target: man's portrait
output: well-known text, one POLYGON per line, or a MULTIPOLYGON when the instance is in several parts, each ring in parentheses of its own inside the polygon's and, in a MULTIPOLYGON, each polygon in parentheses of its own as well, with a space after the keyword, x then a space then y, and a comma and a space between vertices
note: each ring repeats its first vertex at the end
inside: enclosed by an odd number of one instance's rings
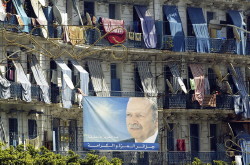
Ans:
POLYGON ((147 98, 130 98, 127 105, 126 112, 126 123, 129 134, 133 137, 130 139, 122 141, 124 142, 147 143, 158 143, 158 113, 156 104, 151 100, 147 98))
POLYGON ((84 142, 84 147, 88 149, 109 150, 159 150, 158 137, 158 113, 157 104, 149 98, 143 97, 97 97, 85 96, 83 103, 83 126, 84 130, 83 134, 84 142))

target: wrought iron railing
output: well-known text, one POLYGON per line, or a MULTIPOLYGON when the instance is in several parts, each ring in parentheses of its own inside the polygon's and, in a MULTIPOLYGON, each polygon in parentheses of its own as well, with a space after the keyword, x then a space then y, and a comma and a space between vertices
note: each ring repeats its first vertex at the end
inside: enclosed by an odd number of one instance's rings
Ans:
POLYGON ((198 102, 196 100, 195 102, 192 94, 186 94, 188 95, 182 94, 168 94, 170 95, 161 96, 165 98, 159 100, 163 100, 163 108, 166 109, 205 109, 203 108, 210 109, 219 109, 230 110, 234 109, 234 102, 233 95, 216 95, 216 101, 215 105, 210 107, 208 106, 200 106, 198 102))

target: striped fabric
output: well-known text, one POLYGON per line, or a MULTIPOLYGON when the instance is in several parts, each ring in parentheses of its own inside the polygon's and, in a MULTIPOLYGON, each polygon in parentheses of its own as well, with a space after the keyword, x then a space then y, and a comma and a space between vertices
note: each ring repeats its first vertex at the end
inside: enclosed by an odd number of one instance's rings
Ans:
POLYGON ((103 74, 101 65, 100 61, 94 60, 89 60, 91 61, 87 61, 92 82, 94 90, 95 91, 97 96, 100 97, 110 97, 110 91, 108 87, 104 78, 104 74, 103 74))
POLYGON ((186 87, 183 82, 183 78, 180 75, 179 68, 177 63, 169 63, 168 65, 173 76, 173 87, 175 91, 177 91, 181 88, 182 89, 184 93, 187 93, 187 91, 186 87))
POLYGON ((191 64, 189 65, 194 78, 195 84, 195 100, 197 100, 201 106, 203 104, 205 89, 205 81, 204 77, 203 66, 200 64, 191 64))
POLYGON ((142 62, 137 62, 138 70, 141 81, 143 88, 144 92, 148 94, 146 95, 153 96, 157 96, 158 94, 158 92, 155 81, 152 74, 150 70, 150 66, 148 61, 142 62))
POLYGON ((250 114, 249 107, 250 109, 249 103, 249 99, 247 89, 245 84, 243 75, 240 69, 240 67, 234 67, 232 64, 230 69, 229 67, 230 74, 232 74, 233 80, 234 83, 239 92, 242 102, 242 107, 241 105, 242 109, 241 112, 243 112, 243 116, 246 118, 250 118, 250 114))

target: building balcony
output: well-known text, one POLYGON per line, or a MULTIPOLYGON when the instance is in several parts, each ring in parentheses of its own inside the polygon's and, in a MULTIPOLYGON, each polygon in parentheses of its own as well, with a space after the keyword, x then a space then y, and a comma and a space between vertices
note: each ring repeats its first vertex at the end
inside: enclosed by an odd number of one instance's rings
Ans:
MULTIPOLYGON (((99 25, 95 27, 87 28, 83 31, 84 35, 84 41, 79 44, 84 45, 91 45, 105 47, 113 46, 114 44, 109 42, 104 36, 105 34, 102 26, 99 25)), ((132 22, 125 23, 126 34, 126 38, 122 44, 126 47, 129 48, 147 49, 146 45, 145 45, 142 33, 135 33, 134 28, 141 29, 134 25, 139 25, 137 23, 132 22), (131 35, 129 35, 132 34, 132 38, 131 35)), ((209 38, 210 46, 210 53, 217 53, 236 54, 236 39, 216 38, 209 38)), ((168 35, 160 35, 161 31, 157 33, 157 47, 156 49, 172 51, 173 46, 173 37, 168 35)), ((15 16, 11 16, 10 21, 0 22, 0 29, 4 29, 11 32, 17 33, 21 33, 21 30, 17 23, 15 16)), ((54 40, 61 40, 64 34, 62 26, 57 26, 49 25, 48 27, 49 39, 54 40)), ((197 40, 195 36, 188 36, 184 38, 185 46, 185 52, 196 52, 197 40)), ((31 29, 36 27, 30 26, 31 33, 35 36, 41 36, 42 34, 41 29, 37 28, 33 30, 31 29)), ((250 42, 248 38, 246 46, 246 54, 250 56, 250 42)), ((157 21, 158 26, 162 26, 164 22, 160 21, 157 21)), ((73 40, 79 40, 79 38, 70 38, 73 40)))

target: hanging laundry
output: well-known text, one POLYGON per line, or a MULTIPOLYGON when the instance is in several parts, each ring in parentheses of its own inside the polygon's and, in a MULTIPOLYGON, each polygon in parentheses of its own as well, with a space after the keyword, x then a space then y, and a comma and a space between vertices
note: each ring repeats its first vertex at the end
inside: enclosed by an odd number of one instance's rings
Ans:
POLYGON ((77 45, 75 44, 83 43, 84 39, 84 34, 83 29, 77 26, 70 26, 68 27, 69 33, 69 38, 72 45, 77 45))
POLYGON ((135 40, 135 33, 133 32, 128 32, 128 38, 131 40, 135 40))
POLYGON ((210 86, 208 78, 206 76, 205 81, 205 95, 209 95, 210 93, 210 86))
POLYGON ((194 79, 190 79, 190 84, 191 90, 195 90, 195 84, 194 79))
POLYGON ((106 18, 102 18, 101 21, 102 19, 103 28, 105 33, 108 33, 106 37, 107 40, 111 43, 115 44, 124 43, 126 39, 126 30, 122 29, 124 28, 124 20, 117 20, 106 18))
POLYGON ((20 26, 24 26, 25 25, 23 21, 19 15, 15 15, 17 19, 18 23, 20 26))
POLYGON ((216 107, 216 94, 212 94, 214 95, 204 95, 203 106, 204 107, 216 107))
POLYGON ((186 139, 177 139, 177 151, 186 151, 185 140, 186 139))
POLYGON ((191 64, 189 65, 193 75, 195 84, 195 98, 199 103, 201 106, 203 103, 203 102, 205 91, 205 84, 204 75, 203 66, 200 64, 191 64))

